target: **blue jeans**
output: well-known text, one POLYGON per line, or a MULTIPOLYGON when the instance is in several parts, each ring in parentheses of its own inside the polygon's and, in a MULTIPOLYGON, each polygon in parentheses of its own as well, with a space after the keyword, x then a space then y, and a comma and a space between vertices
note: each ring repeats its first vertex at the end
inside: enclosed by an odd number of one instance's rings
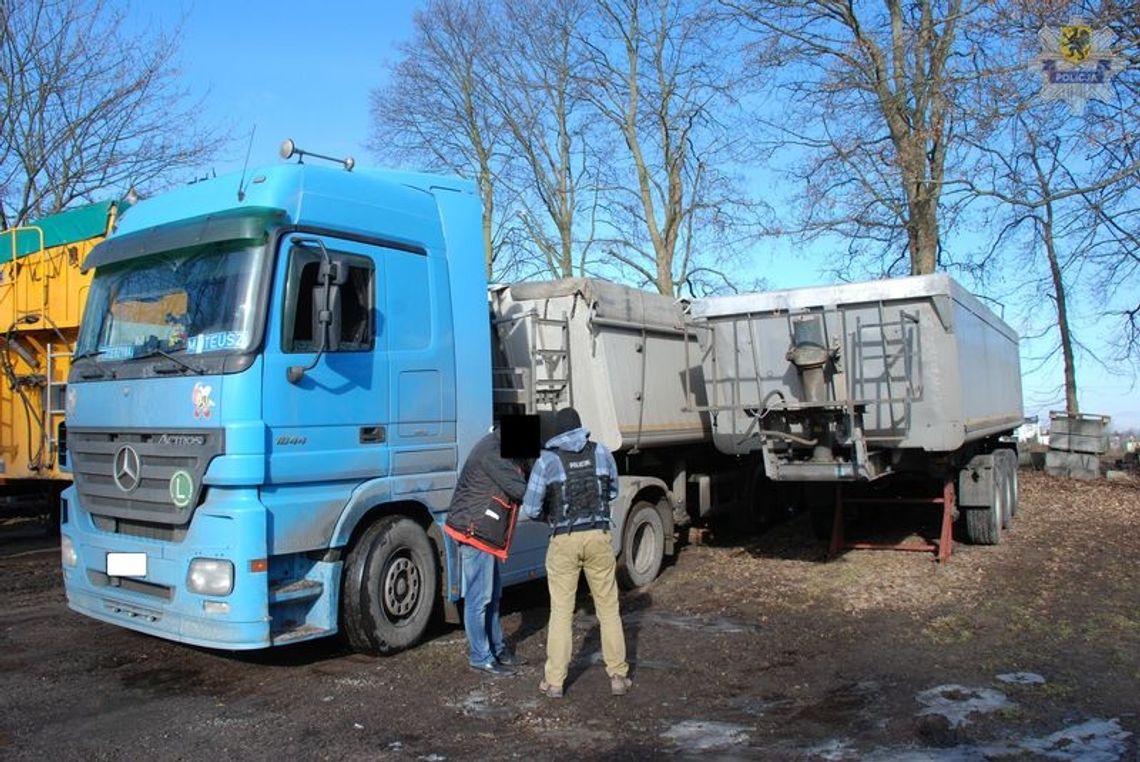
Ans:
POLYGON ((479 665, 494 661, 496 656, 504 651, 505 647, 499 611, 502 586, 499 561, 490 554, 466 544, 460 544, 464 590, 464 624, 469 646, 469 662, 473 665, 479 665))

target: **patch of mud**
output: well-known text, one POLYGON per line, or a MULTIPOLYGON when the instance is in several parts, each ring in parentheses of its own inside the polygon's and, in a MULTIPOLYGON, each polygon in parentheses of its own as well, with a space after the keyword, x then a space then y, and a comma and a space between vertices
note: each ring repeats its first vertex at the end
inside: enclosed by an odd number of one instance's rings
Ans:
POLYGON ((713 721, 685 720, 672 726, 661 735, 684 752, 702 752, 726 749, 730 747, 747 744, 750 737, 746 726, 730 723, 713 721))
POLYGON ((873 708, 873 704, 882 696, 882 688, 876 680, 866 680, 853 683, 842 684, 828 691, 820 698, 793 698, 781 695, 761 697, 739 696, 729 702, 734 708, 749 715, 775 717, 827 726, 855 727, 865 729, 881 725, 884 720, 873 708))
POLYGON ((586 748, 599 743, 606 743, 613 740, 613 734, 606 731, 586 728, 557 728, 545 732, 543 736, 561 745, 562 748, 570 749, 579 748, 586 748))
POLYGON ((1015 706, 1002 692, 986 688, 973 688, 955 684, 948 684, 931 688, 916 695, 916 700, 926 706, 918 713, 919 717, 934 715, 944 717, 952 730, 965 726, 971 714, 987 714, 1015 706))
POLYGON ((143 691, 158 696, 177 696, 192 692, 202 692, 205 688, 203 676, 198 670, 179 668, 167 668, 144 669, 120 675, 120 682, 124 688, 143 691))
MULTIPOLYGON (((985 762, 1003 759, 1045 759, 1060 762, 1118 762, 1128 754, 1128 740, 1133 734, 1122 729, 1118 718, 1108 720, 1093 719, 1068 727, 1045 736, 1017 738, 995 744, 958 746, 951 748, 932 748, 899 750, 878 749, 866 755, 852 750, 842 742, 833 742, 838 753, 823 758, 831 760, 865 760, 869 762, 966 762, 985 762)), ((808 752, 825 747, 816 746, 808 752)))

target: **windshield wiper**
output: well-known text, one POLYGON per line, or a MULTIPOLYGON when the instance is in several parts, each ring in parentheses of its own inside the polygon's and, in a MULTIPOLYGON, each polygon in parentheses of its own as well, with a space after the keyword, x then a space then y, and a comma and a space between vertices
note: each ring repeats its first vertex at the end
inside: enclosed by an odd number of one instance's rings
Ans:
MULTIPOLYGON (((185 369, 200 375, 205 374, 205 369, 186 362, 159 347, 157 336, 151 335, 141 347, 139 352, 133 355, 132 359, 140 359, 157 355, 169 360, 179 367, 173 368, 164 368, 156 366, 153 370, 157 373, 169 373, 176 372, 180 369, 185 369)), ((184 343, 171 349, 176 351, 186 348, 184 343)))
MULTIPOLYGON (((79 371, 79 376, 85 380, 106 378, 107 373, 96 365, 93 365, 79 371)), ((93 349, 72 355, 72 363, 96 357, 105 353, 106 349, 93 349)), ((114 377, 113 371, 111 376, 114 377)))

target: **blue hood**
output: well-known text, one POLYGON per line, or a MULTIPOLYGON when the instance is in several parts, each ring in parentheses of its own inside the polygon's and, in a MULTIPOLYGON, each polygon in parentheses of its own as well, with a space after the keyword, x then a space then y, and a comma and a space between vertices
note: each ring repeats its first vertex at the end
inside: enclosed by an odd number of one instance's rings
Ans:
POLYGON ((559 434, 549 439, 545 444, 546 449, 558 449, 567 451, 578 452, 584 448, 589 438, 589 431, 583 427, 579 427, 559 434))

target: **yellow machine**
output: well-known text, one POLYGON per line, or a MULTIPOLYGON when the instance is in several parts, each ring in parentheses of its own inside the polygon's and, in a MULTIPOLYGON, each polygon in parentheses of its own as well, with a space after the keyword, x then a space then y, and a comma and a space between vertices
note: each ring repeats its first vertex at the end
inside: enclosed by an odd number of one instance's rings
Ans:
POLYGON ((83 306, 93 273, 82 274, 79 268, 92 247, 104 239, 113 226, 119 203, 103 202, 59 213, 0 233, 0 513, 43 502, 50 511, 56 495, 71 477, 60 469, 61 454, 66 448, 66 381, 83 306))

